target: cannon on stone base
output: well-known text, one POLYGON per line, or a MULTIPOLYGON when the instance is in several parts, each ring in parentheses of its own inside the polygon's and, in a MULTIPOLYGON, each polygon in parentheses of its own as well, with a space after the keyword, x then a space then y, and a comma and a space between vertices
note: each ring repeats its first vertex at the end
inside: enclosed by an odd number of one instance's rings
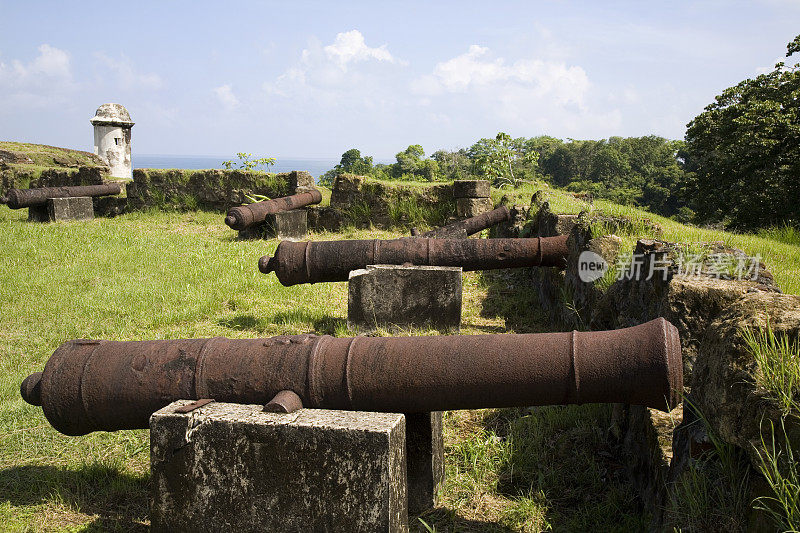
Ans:
POLYGON ((122 193, 122 185, 118 183, 106 183, 108 184, 81 186, 51 187, 27 189, 10 189, 7 196, 0 198, 0 203, 5 204, 12 209, 28 208, 32 207, 43 206, 50 200, 58 198, 97 197, 114 195, 122 193))
POLYGON ((347 281, 350 272, 371 265, 387 264, 400 265, 461 267, 465 271, 541 266, 564 268, 569 252, 567 245, 567 235, 554 237, 494 239, 443 239, 405 238, 389 240, 348 240, 338 241, 280 242, 273 257, 265 256, 259 259, 259 268, 262 273, 275 272, 280 282, 286 286, 304 283, 347 281))
POLYGON ((682 392, 682 358, 677 329, 662 318, 641 325, 616 331, 525 334, 339 338, 311 335, 281 336, 264 339, 213 339, 133 341, 75 340, 59 346, 42 371, 27 377, 20 388, 26 402, 41 406, 49 422, 59 431, 68 435, 148 427, 149 415, 176 400, 209 398, 230 403, 265 404, 282 391, 293 391, 305 407, 330 409, 390 412, 420 412, 497 407, 573 404, 602 402, 636 404, 666 410, 676 405, 682 392))
POLYGON ((277 198, 232 208, 228 212, 225 218, 225 222, 231 229, 242 231, 266 221, 268 215, 273 215, 280 212, 297 209, 305 206, 319 203, 322 199, 320 191, 315 188, 310 190, 285 197, 277 198))

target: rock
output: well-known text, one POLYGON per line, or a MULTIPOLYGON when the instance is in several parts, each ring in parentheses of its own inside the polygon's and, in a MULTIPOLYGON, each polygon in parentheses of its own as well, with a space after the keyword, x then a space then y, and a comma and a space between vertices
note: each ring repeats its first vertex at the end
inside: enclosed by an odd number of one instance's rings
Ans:
POLYGON ((150 420, 152 491, 150 519, 152 531, 407 531, 405 420, 402 414, 303 409, 289 414, 265 413, 260 405, 244 405, 213 402, 186 414, 175 413, 176 407, 190 403, 182 399, 154 413, 150 420))
POLYGON ((456 212, 458 217, 463 218, 468 218, 473 217, 485 212, 490 211, 494 208, 491 198, 456 198, 456 212))
POLYGON ((457 180, 453 182, 453 197, 457 199, 460 198, 490 198, 490 185, 489 181, 483 180, 457 180))
MULTIPOLYGON (((763 430, 769 435, 770 421, 780 428, 780 411, 774 402, 769 399, 768 393, 757 385, 758 366, 745 341, 741 330, 748 328, 756 330, 769 326, 778 335, 787 335, 791 340, 800 338, 800 296, 757 292, 746 294, 727 307, 709 327, 700 347, 691 383, 692 393, 697 409, 705 418, 716 435, 725 441, 737 445, 748 454, 754 466, 759 464, 757 451, 762 449, 761 436, 763 430)), ((800 425, 794 416, 787 420, 787 432, 795 450, 800 441, 800 425)))
POLYGON ((298 189, 306 189, 315 187, 316 183, 313 176, 308 171, 291 171, 288 176, 288 183, 290 194, 294 194, 298 192, 298 189))
POLYGON ((457 267, 386 265, 371 265, 366 268, 350 272, 348 289, 348 327, 369 333, 379 327, 395 328, 412 326, 419 327, 428 326, 442 330, 458 330, 460 326, 462 302, 462 269, 457 267))

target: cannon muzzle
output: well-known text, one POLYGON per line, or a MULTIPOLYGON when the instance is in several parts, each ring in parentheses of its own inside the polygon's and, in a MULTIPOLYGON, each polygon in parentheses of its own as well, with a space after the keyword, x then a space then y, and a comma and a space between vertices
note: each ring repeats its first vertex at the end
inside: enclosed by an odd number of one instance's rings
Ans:
POLYGON ((242 231, 256 224, 264 222, 267 216, 278 212, 290 210, 321 202, 322 198, 320 191, 316 189, 310 189, 309 191, 296 194, 291 196, 272 199, 233 208, 229 210, 225 219, 225 224, 232 229, 242 231))
POLYGON ((45 205, 48 199, 74 197, 93 197, 114 195, 122 193, 122 185, 118 183, 108 183, 99 185, 54 187, 50 187, 29 189, 13 189, 9 190, 7 197, 4 198, 6 204, 12 209, 17 209, 35 206, 45 205))
POLYGON ((461 267, 465 271, 541 266, 565 267, 568 254, 567 241, 568 235, 552 237, 503 239, 443 239, 405 238, 390 240, 359 240, 295 242, 283 241, 277 247, 274 257, 260 257, 259 268, 262 273, 275 272, 280 282, 286 286, 304 283, 347 281, 351 271, 378 264, 402 264, 461 267))
POLYGON ((147 428, 150 414, 178 399, 214 398, 218 401, 263 405, 281 391, 294 391, 308 408, 395 412, 415 412, 498 407, 597 403, 627 403, 667 410, 678 403, 682 389, 682 358, 677 329, 662 318, 638 326, 614 331, 525 334, 339 338, 311 335, 281 336, 264 339, 212 339, 133 341, 73 340, 58 347, 41 373, 32 374, 23 382, 21 393, 27 402, 42 406, 45 415, 54 428, 68 435, 82 435, 93 431, 147 428))

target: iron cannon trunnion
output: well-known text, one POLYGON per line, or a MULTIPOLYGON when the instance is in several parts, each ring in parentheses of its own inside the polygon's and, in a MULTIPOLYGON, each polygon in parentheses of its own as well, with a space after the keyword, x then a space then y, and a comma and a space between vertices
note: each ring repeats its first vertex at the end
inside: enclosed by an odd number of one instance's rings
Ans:
POLYGON ((312 335, 282 336, 263 339, 197 339, 141 341, 72 340, 58 347, 42 371, 31 375, 22 384, 21 393, 26 402, 41 406, 49 422, 62 433, 79 436, 93 431, 147 428, 150 414, 178 399, 210 398, 229 403, 264 404, 281 391, 294 391, 308 408, 396 412, 421 412, 479 408, 607 402, 637 404, 665 410, 677 404, 682 392, 682 360, 677 328, 662 318, 634 327, 612 331, 523 334, 338 338, 312 335))

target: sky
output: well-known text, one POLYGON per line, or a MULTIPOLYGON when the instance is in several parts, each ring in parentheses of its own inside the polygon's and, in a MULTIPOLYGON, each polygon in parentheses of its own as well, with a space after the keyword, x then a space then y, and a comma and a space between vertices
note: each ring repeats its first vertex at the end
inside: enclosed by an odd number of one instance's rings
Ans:
POLYGON ((628 2, 569 1, 473 1, 263 2, 49 2, 0 0, 0 140, 40 143, 92 151, 93 135, 89 120, 100 103, 123 103, 133 119, 133 153, 232 156, 243 151, 259 156, 336 159, 351 147, 384 162, 411 144, 421 144, 428 155, 436 150, 466 147, 501 130, 515 137, 549 135, 561 138, 589 139, 653 134, 676 139, 683 138, 686 124, 725 88, 769 70, 785 55, 786 44, 800 33, 800 0, 628 2))

